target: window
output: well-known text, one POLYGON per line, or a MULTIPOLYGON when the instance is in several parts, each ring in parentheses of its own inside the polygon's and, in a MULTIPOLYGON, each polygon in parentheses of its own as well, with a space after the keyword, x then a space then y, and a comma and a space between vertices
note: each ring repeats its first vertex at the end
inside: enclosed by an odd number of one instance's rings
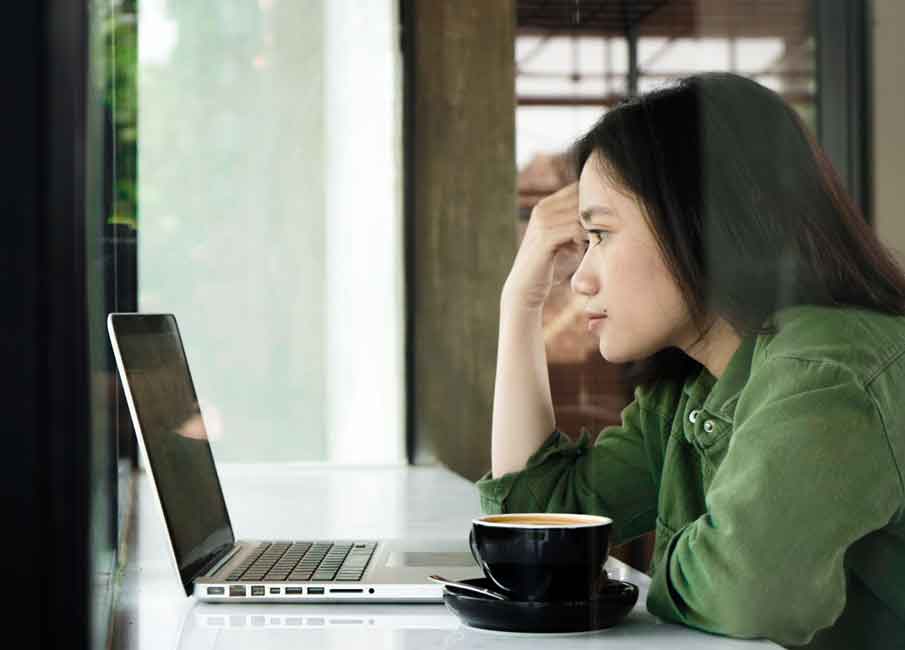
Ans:
POLYGON ((403 462, 404 418, 400 93, 396 3, 275 2, 223 3, 206 6, 150 0, 141 3, 138 72, 138 307, 143 312, 174 312, 180 325, 212 445, 219 461, 403 462))

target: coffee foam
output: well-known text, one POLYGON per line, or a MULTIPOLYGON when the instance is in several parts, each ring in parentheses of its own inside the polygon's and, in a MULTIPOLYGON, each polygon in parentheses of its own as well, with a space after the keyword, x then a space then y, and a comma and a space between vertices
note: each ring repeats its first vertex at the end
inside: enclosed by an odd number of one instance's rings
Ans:
POLYGON ((481 525, 509 527, 531 527, 535 528, 552 527, 587 527, 604 525, 612 523, 612 519, 604 516, 577 514, 553 513, 515 513, 511 514, 489 515, 473 520, 473 523, 481 525))

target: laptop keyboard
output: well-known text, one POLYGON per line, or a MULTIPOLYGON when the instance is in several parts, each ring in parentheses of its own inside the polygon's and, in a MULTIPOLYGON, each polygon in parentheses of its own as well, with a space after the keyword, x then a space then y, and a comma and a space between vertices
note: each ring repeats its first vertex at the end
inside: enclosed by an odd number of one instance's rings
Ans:
POLYGON ((226 581, 261 581, 265 582, 300 581, 360 581, 377 546, 376 542, 341 544, 326 542, 263 542, 227 577, 226 581))

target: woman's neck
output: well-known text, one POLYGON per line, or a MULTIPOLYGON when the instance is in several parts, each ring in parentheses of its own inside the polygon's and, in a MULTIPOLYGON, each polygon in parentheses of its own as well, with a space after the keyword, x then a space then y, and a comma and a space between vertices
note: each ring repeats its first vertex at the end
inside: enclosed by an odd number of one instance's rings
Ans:
POLYGON ((704 366, 715 377, 719 379, 725 370, 734 354, 740 346, 742 339, 728 323, 721 318, 717 318, 711 327, 701 339, 683 348, 686 353, 704 366))

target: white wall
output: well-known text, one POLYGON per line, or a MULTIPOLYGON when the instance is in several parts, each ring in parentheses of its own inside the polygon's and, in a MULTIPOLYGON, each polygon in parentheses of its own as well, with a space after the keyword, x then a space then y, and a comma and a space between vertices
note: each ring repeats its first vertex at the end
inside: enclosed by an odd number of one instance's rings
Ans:
POLYGON ((397 6, 396 0, 360 2, 356 0, 332 0, 325 5, 326 112, 325 117, 326 168, 325 203, 326 233, 326 339, 327 367, 326 416, 329 458, 344 463, 405 463, 404 316, 402 190, 401 77, 397 6))
POLYGON ((289 2, 221 3, 142 0, 139 31, 139 309, 174 312, 179 321, 217 460, 282 461, 400 462, 404 445, 402 352, 401 229, 399 186, 398 53, 391 35, 397 22, 393 0, 354 5, 347 0, 289 2))

